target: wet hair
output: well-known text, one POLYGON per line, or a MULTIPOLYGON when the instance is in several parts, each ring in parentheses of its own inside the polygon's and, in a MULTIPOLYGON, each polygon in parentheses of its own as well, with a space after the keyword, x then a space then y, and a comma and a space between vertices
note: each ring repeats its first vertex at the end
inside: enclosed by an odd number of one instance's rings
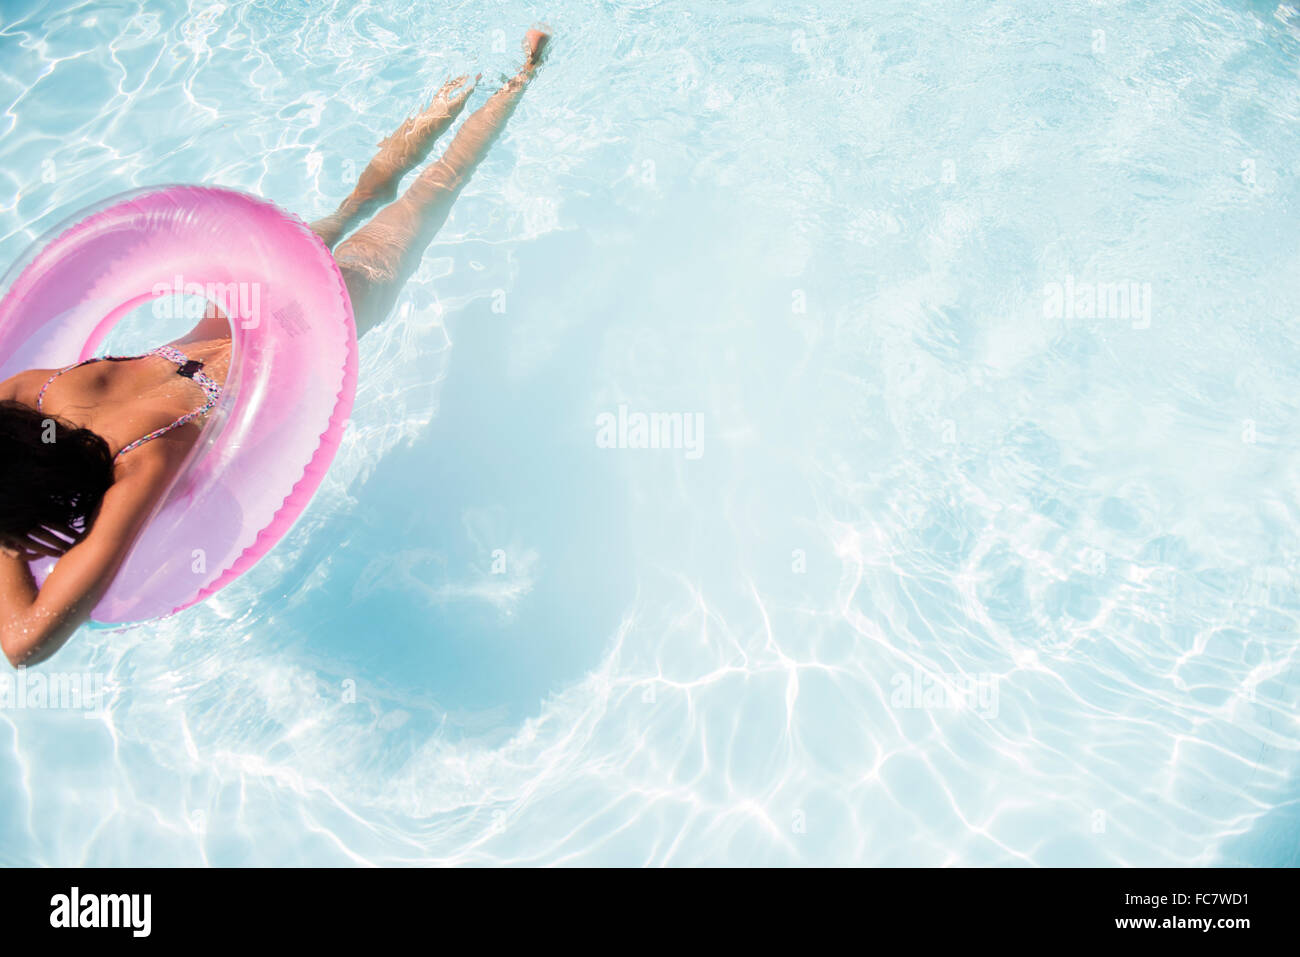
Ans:
POLYGON ((0 535, 23 536, 41 527, 65 525, 78 529, 85 529, 113 481, 113 458, 107 442, 93 431, 77 427, 17 401, 0 401, 0 535))

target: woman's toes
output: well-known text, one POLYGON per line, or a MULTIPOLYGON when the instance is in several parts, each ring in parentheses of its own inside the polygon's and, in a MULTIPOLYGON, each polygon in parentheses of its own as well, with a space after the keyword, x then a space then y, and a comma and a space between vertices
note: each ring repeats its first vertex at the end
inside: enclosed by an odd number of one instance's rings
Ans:
POLYGON ((468 74, 449 79, 444 83, 435 95, 434 100, 442 99, 443 100, 449 99, 454 92, 467 82, 468 74))
POLYGON ((477 74, 472 81, 468 81, 467 77, 460 78, 463 86, 457 94, 448 101, 449 108, 453 110, 458 110, 474 91, 481 74, 477 74))
POLYGON ((527 55, 529 65, 535 66, 540 63, 550 38, 549 31, 535 28, 527 32, 524 41, 524 48, 527 55))
POLYGON ((456 114, 473 91, 478 78, 470 82, 467 74, 446 81, 423 110, 423 115, 436 114, 442 117, 456 114))

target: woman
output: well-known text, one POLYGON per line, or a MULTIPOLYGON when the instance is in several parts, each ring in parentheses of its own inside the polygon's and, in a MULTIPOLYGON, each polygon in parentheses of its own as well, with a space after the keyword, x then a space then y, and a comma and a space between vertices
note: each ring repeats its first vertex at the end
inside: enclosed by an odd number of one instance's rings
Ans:
MULTIPOLYGON (((204 418, 218 403, 232 354, 227 321, 221 315, 205 318, 189 335, 138 357, 97 359, 62 369, 32 369, 0 382, 0 646, 15 668, 48 659, 83 624, 104 593, 151 512, 200 434, 204 418), (59 559, 39 590, 27 563, 44 555, 59 559)), ((474 88, 464 77, 446 83, 424 111, 406 120, 382 145, 336 212, 311 226, 334 253, 351 297, 359 336, 383 320, 450 210, 455 198, 504 126, 540 62, 550 36, 535 29, 525 36, 526 62, 520 71, 465 121, 442 158, 424 169, 399 199, 396 190, 403 176, 425 160, 434 142, 456 119, 474 88), (373 215, 368 222, 340 244, 350 229, 373 215)))

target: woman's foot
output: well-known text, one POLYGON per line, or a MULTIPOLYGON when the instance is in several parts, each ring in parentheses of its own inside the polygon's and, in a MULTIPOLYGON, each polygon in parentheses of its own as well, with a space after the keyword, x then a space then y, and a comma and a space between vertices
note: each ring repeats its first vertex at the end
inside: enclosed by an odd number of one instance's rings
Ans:
POLYGON ((381 141, 378 152, 362 172, 356 185, 334 213, 313 223, 311 227, 330 249, 361 219, 369 217, 396 198, 400 182, 407 173, 424 162, 438 137, 454 122, 472 93, 479 77, 470 82, 466 75, 445 82, 426 107, 404 121, 393 134, 381 141))
POLYGON ((395 132, 381 141, 379 151, 362 173, 352 196, 344 203, 351 205, 363 215, 368 215, 379 207, 395 199, 399 183, 405 174, 424 162, 438 137, 454 122, 472 93, 479 78, 469 81, 468 76, 463 75, 446 81, 424 109, 404 121, 395 132))
POLYGON ((524 69, 530 73, 540 66, 551 37, 549 31, 544 28, 535 28, 528 31, 524 39, 524 49, 527 57, 524 69))

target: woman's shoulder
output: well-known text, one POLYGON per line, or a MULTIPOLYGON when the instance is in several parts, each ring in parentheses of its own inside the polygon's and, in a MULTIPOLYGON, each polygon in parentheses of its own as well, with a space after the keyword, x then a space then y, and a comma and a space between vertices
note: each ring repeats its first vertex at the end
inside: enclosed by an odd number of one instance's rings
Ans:
POLYGON ((34 407, 42 385, 58 370, 50 369, 33 369, 18 373, 0 382, 0 401, 16 401, 34 407))

